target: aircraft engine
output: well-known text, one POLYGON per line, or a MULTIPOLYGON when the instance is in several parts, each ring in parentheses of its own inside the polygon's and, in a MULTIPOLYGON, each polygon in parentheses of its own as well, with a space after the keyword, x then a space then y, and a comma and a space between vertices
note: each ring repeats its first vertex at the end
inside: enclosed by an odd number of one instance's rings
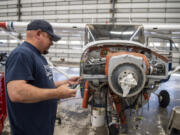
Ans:
POLYGON ((144 87, 146 80, 146 72, 148 72, 149 65, 148 60, 145 55, 136 53, 125 52, 122 52, 118 53, 110 53, 106 58, 106 63, 105 70, 106 74, 108 77, 108 81, 109 85, 113 92, 120 96, 121 97, 131 97, 136 95, 139 94, 144 87))

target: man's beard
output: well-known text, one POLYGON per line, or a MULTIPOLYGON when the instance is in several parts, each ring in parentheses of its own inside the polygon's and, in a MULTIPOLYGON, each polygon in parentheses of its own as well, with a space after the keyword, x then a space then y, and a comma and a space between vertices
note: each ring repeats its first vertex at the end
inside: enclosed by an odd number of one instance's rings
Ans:
POLYGON ((45 55, 49 53, 48 50, 46 50, 42 53, 45 55))

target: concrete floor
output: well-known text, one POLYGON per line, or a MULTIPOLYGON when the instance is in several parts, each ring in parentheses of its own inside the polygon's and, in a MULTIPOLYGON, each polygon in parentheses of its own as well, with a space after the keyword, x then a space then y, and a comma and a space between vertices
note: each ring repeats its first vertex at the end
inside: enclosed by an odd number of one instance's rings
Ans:
MULTIPOLYGON (((166 131, 170 114, 171 114, 171 111, 174 106, 180 106, 180 84, 179 86, 180 78, 180 74, 173 74, 168 82, 164 83, 161 84, 159 88, 155 93, 159 93, 160 90, 168 90, 171 100, 169 106, 165 109, 159 107, 158 98, 156 95, 152 94, 150 100, 149 104, 144 105, 138 112, 131 112, 131 116, 127 110, 126 114, 128 118, 128 135, 166 135, 166 131), (139 121, 134 121, 135 113, 139 113, 137 114, 140 115, 142 119, 139 121)), ((91 127, 90 118, 91 120, 90 113, 90 108, 86 109, 82 109, 81 106, 82 99, 80 97, 80 93, 79 90, 75 98, 65 99, 60 101, 58 108, 57 117, 61 117, 62 121, 62 123, 60 126, 57 121, 56 124, 54 134, 55 135, 107 135, 107 131, 105 127, 97 128, 93 128, 91 127)), ((71 76, 78 75, 80 69, 76 68, 60 68, 60 70, 62 70, 67 73, 71 75, 71 76)), ((10 130, 9 128, 8 119, 5 124, 5 127, 3 132, 2 135, 9 135, 10 130)), ((59 77, 62 76, 58 73, 55 73, 55 79, 58 80, 62 80, 66 78, 64 77, 59 77)))

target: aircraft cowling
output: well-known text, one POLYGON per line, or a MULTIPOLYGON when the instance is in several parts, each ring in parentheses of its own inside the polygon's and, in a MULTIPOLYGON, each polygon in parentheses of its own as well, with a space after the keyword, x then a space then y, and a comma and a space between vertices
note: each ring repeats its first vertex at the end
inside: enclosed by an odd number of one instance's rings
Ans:
POLYGON ((105 72, 108 77, 108 83, 112 91, 121 97, 130 97, 134 96, 138 94, 143 90, 146 80, 146 73, 148 73, 148 71, 149 65, 148 60, 145 55, 137 53, 127 52, 121 52, 117 53, 111 53, 106 56, 106 59, 105 72))

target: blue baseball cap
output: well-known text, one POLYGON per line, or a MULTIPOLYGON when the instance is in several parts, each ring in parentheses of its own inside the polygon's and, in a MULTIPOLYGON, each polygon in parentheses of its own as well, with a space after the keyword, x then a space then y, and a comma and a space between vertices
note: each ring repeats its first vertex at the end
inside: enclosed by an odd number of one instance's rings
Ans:
POLYGON ((54 33, 52 25, 48 22, 44 20, 34 20, 30 22, 27 27, 27 31, 30 30, 38 30, 39 29, 43 31, 43 32, 47 32, 51 37, 53 41, 57 41, 61 39, 61 37, 60 37, 55 34, 54 33))

